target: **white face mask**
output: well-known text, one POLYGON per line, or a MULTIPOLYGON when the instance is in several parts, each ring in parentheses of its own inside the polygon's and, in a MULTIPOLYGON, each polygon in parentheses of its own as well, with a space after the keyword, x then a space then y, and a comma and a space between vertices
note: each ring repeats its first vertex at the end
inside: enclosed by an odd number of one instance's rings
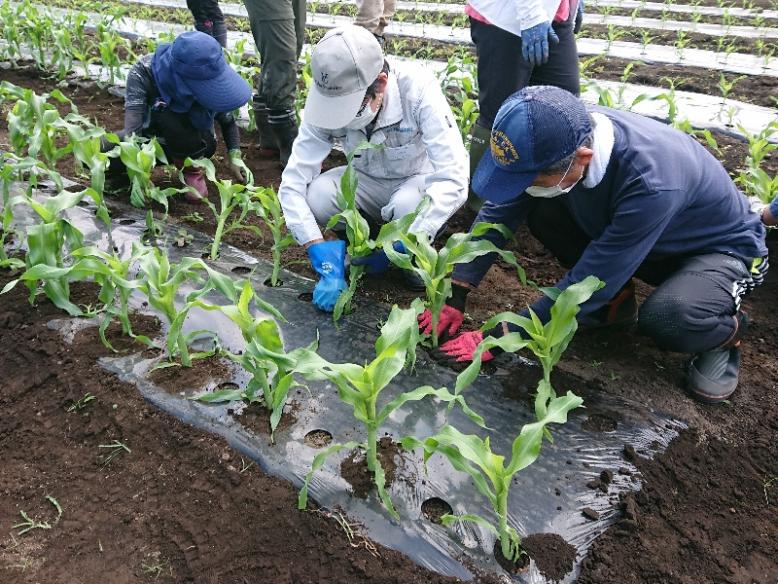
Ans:
POLYGON ((350 130, 363 130, 375 120, 380 110, 381 101, 379 101, 377 109, 373 111, 369 102, 357 114, 353 120, 346 125, 346 128, 350 130))
POLYGON ((575 158, 574 157, 564 174, 560 180, 556 185, 550 187, 530 186, 525 189, 528 195, 539 198, 554 198, 570 191, 581 179, 581 177, 568 187, 564 188, 560 186, 572 167, 575 158))

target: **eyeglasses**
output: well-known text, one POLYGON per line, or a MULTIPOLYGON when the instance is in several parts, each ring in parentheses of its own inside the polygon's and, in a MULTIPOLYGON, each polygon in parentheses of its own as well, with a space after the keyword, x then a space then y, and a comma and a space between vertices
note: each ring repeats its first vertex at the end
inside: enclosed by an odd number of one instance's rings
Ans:
POLYGON ((374 97, 369 93, 368 92, 362 102, 361 106, 357 113, 355 117, 358 117, 362 115, 374 97))

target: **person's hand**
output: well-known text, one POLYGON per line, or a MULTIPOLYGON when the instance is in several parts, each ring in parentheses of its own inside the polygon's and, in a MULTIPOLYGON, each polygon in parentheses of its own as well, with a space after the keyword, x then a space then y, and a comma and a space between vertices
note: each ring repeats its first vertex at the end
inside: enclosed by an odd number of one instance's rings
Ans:
MULTIPOLYGON (((379 274, 385 272, 390 265, 390 261, 383 249, 379 249, 366 256, 351 259, 351 264, 355 266, 365 266, 367 274, 379 274)), ((407 253, 405 246, 401 241, 395 241, 393 245, 394 250, 403 254, 407 253)))
POLYGON ((549 39, 557 44, 559 40, 549 21, 545 22, 521 31, 522 47, 522 54, 524 59, 534 66, 538 66, 546 63, 549 57, 549 39))
MULTIPOLYGON (((441 345, 434 353, 436 360, 443 364, 451 366, 462 363, 468 363, 472 362, 477 348, 483 340, 484 336, 482 332, 478 331, 465 332, 441 345)), ((481 361, 486 362, 491 361, 495 356, 489 351, 484 351, 481 356, 481 361)))
POLYGON ((314 289, 313 296, 313 304, 322 311, 332 312, 340 294, 348 285, 345 279, 345 266, 346 244, 342 241, 325 241, 308 246, 308 254, 313 268, 321 277, 314 289))
POLYGON ((228 152, 229 168, 231 174, 238 183, 245 184, 253 183, 253 174, 246 165, 242 158, 241 150, 237 149, 233 149, 228 152))
MULTIPOLYGON (((459 332, 463 322, 467 295, 471 290, 466 287, 452 284, 452 292, 451 296, 443 307, 437 325, 437 333, 439 337, 446 338, 452 337, 459 332)), ((426 309, 418 318, 420 332, 427 335, 431 334, 432 330, 432 315, 430 309, 426 309)))
POLYGON ((584 0, 578 0, 577 12, 576 12, 574 28, 573 30, 574 34, 578 34, 580 31, 582 26, 584 13, 584 0))

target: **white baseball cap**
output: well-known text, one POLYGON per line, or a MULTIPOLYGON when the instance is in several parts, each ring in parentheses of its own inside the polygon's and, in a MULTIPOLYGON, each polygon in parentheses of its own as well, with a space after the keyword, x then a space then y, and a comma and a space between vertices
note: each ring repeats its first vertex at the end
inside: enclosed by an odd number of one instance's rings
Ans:
POLYGON ((317 44, 312 51, 311 66, 313 80, 306 100, 304 118, 308 124, 326 129, 334 129, 343 128, 354 119, 362 104, 368 88, 375 80, 383 69, 384 57, 381 47, 374 35, 362 27, 351 25, 331 29, 317 44))

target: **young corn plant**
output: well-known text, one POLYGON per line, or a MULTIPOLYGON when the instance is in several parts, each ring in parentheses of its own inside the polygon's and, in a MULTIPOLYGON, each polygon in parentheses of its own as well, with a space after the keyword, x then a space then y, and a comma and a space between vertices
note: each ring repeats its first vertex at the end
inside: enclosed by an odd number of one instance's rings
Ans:
MULTIPOLYGON (((161 189, 155 185, 151 179, 152 173, 158 161, 167 164, 167 159, 161 146, 155 138, 147 139, 132 135, 117 143, 120 159, 125 166, 130 180, 130 201, 133 206, 140 208, 146 207, 147 198, 162 205, 167 215, 169 197, 180 192, 178 189, 172 188, 161 189)), ((107 135, 108 140, 112 141, 111 135, 107 135)))
POLYGON ((260 203, 255 207, 256 212, 271 232, 273 243, 271 250, 273 266, 270 281, 272 287, 279 285, 279 276, 281 265, 281 256, 284 250, 294 244, 294 237, 285 230, 285 221, 280 202, 276 193, 272 187, 252 187, 253 197, 260 203))
POLYGON ((39 95, 29 89, 22 89, 21 97, 12 108, 7 117, 10 144, 17 155, 43 159, 49 167, 54 168, 58 160, 71 152, 72 146, 70 142, 61 147, 57 145, 57 140, 62 134, 57 123, 61 120, 60 115, 55 106, 49 103, 47 99, 52 98, 61 103, 70 105, 71 109, 76 110, 72 102, 57 89, 48 94, 39 95))
POLYGON ((526 347, 530 349, 541 364, 543 376, 539 383, 535 403, 536 420, 540 421, 545 417, 548 401, 557 397, 551 382, 551 373, 570 343, 578 328, 576 317, 580 309, 580 305, 585 302, 598 290, 604 286, 603 282, 594 276, 588 276, 583 280, 570 286, 561 292, 555 288, 544 288, 543 291, 554 300, 547 323, 543 324, 536 314, 529 308, 529 318, 510 312, 501 313, 491 318, 483 325, 482 330, 488 330, 503 322, 518 325, 524 332, 510 332, 499 338, 487 337, 478 347, 474 355, 472 363, 458 376, 455 389, 458 395, 474 381, 480 371, 482 354, 492 348, 499 348, 507 352, 514 352, 526 347))
MULTIPOLYGON (((187 299, 181 308, 177 308, 175 300, 178 289, 186 282, 201 284, 203 279, 201 272, 206 271, 206 265, 198 258, 185 257, 177 264, 170 264, 166 253, 152 247, 150 252, 139 257, 138 264, 140 269, 138 275, 137 289, 146 296, 150 305, 160 313, 169 326, 166 343, 168 355, 172 359, 177 355, 185 367, 191 366, 192 357, 197 358, 207 355, 199 353, 190 356, 188 344, 203 331, 195 331, 186 336, 182 333, 181 328, 188 312, 191 307, 187 299)), ((196 296, 201 292, 197 290, 191 294, 196 296)))
POLYGON ((497 535, 502 555, 507 559, 514 562, 521 556, 520 538, 516 530, 508 524, 508 500, 514 475, 532 464, 539 457, 544 435, 550 440, 549 423, 564 424, 570 411, 581 406, 583 400, 569 391, 566 396, 550 398, 546 403, 544 415, 535 422, 525 425, 513 442, 510 459, 506 463, 505 456, 493 452, 488 436, 484 440, 476 435, 465 435, 452 426, 446 425, 435 435, 424 440, 408 437, 402 438, 401 443, 406 450, 423 449, 425 465, 432 454, 439 453, 444 455, 455 469, 470 475, 478 491, 488 500, 497 519, 496 523, 476 514, 453 515, 447 514, 441 518, 444 525, 451 525, 459 521, 473 522, 497 535))
POLYGON ((72 253, 83 246, 83 234, 65 217, 64 212, 75 206, 85 197, 89 197, 96 201, 102 200, 90 187, 76 194, 64 190, 55 196, 46 198, 41 202, 26 194, 11 198, 11 205, 26 204, 37 214, 41 222, 27 228, 27 240, 28 250, 25 262, 27 269, 19 278, 8 283, 0 293, 4 293, 12 289, 21 279, 30 291, 29 301, 33 304, 38 292, 38 282, 43 280, 43 292, 57 307, 66 311, 73 316, 82 315, 81 309, 70 301, 70 289, 71 273, 56 271, 48 272, 49 269, 66 268, 65 259, 68 253, 72 253), (39 276, 41 271, 46 272, 39 276))
MULTIPOLYGON (((456 265, 470 262, 476 258, 493 252, 516 269, 522 283, 527 284, 526 274, 511 252, 500 249, 488 240, 478 238, 492 230, 497 231, 507 239, 513 238, 513 234, 504 226, 492 223, 478 223, 469 232, 452 234, 442 248, 438 250, 433 247, 428 234, 410 232, 409 227, 416 215, 411 215, 384 226, 379 236, 385 252, 392 263, 404 269, 416 273, 424 283, 426 295, 425 307, 430 310, 432 317, 432 331, 430 339, 433 347, 437 347, 439 342, 437 327, 441 311, 451 293, 451 275, 456 265), (407 253, 403 254, 396 251, 391 244, 395 241, 401 241, 404 245, 407 253)), ((421 212, 429 200, 425 198, 417 212, 421 212)))
POLYGON ((274 433, 280 421, 289 392, 292 388, 300 386, 294 378, 298 355, 303 351, 315 351, 317 347, 316 341, 303 349, 298 349, 289 353, 285 351, 283 340, 277 322, 283 318, 275 309, 257 296, 250 282, 245 281, 236 304, 224 306, 211 304, 198 300, 192 301, 192 305, 205 310, 219 311, 239 327, 246 345, 242 351, 235 353, 226 351, 225 355, 252 376, 245 388, 219 390, 191 398, 208 403, 221 403, 233 401, 244 401, 248 403, 262 403, 270 413, 271 442, 274 441, 274 433), (253 299, 259 308, 272 316, 263 315, 255 316, 250 309, 250 304, 253 299))
POLYGON ((385 475, 377 454, 377 437, 380 426, 390 414, 408 402, 418 401, 431 396, 448 403, 457 403, 470 418, 479 425, 484 426, 483 419, 469 408, 462 397, 453 395, 445 388, 436 389, 430 386, 424 386, 397 396, 379 409, 378 401, 381 394, 406 365, 412 368, 415 363, 415 350, 420 338, 416 319, 423 309, 423 303, 417 298, 407 310, 394 306, 375 345, 376 358, 364 365, 330 363, 311 350, 303 350, 298 353, 297 371, 309 380, 328 380, 336 386, 341 399, 353 408, 355 418, 363 424, 368 438, 365 443, 350 442, 332 445, 315 457, 298 499, 298 509, 306 508, 309 483, 314 473, 323 466, 328 457, 343 450, 360 449, 365 451, 367 467, 373 475, 380 500, 391 515, 397 518, 397 513, 385 488, 385 475))
MULTIPOLYGON (((340 180, 340 186, 337 196, 337 201, 340 212, 332 217, 325 228, 331 229, 340 223, 345 224, 347 240, 347 252, 352 259, 370 255, 376 247, 376 243, 370 239, 370 228, 368 223, 360 213, 356 203, 358 180, 357 173, 353 166, 353 158, 360 152, 364 150, 381 148, 381 145, 364 142, 356 147, 352 152, 347 154, 347 162, 346 169, 340 180)), ((333 311, 333 322, 337 323, 343 313, 352 310, 351 302, 364 271, 364 266, 351 265, 349 272, 349 286, 340 294, 333 311)))
POLYGON ((194 160, 187 158, 184 163, 184 167, 193 166, 201 168, 205 171, 207 178, 216 185, 219 193, 219 209, 207 199, 203 200, 216 218, 216 226, 209 256, 211 260, 217 260, 219 253, 219 247, 224 236, 233 231, 239 229, 248 230, 261 238, 262 234, 258 227, 247 223, 246 219, 252 211, 258 213, 260 202, 253 197, 255 188, 238 183, 233 184, 230 180, 218 180, 215 175, 215 168, 212 162, 207 159, 194 160), (237 211, 237 215, 233 214, 237 211))

